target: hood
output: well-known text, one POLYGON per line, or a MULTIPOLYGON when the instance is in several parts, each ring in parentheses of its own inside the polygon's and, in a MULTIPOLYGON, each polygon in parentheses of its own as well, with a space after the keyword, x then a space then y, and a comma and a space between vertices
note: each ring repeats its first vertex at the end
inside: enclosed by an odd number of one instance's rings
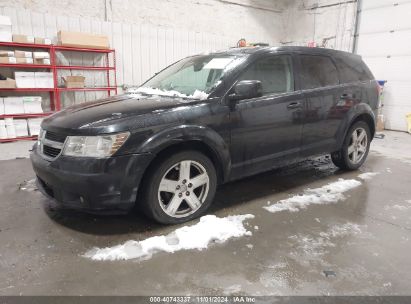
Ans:
POLYGON ((113 120, 123 119, 133 116, 137 116, 151 113, 155 114, 169 109, 190 104, 195 104, 200 100, 186 99, 176 97, 154 96, 145 96, 133 94, 126 94, 84 103, 70 107, 51 116, 45 119, 42 124, 43 128, 48 128, 64 130, 83 129, 98 127, 111 124, 113 120))

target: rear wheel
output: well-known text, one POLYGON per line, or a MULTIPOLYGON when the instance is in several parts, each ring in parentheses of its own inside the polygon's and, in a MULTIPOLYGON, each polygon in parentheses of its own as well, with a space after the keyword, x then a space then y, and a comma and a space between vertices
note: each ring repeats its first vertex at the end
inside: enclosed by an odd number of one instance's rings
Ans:
POLYGON ((341 149, 331 154, 332 162, 338 167, 342 169, 351 170, 355 170, 359 168, 365 161, 368 155, 371 139, 371 134, 370 129, 367 123, 363 121, 358 121, 352 125, 347 133, 345 140, 341 149))
POLYGON ((168 158, 158 162, 149 172, 148 179, 144 182, 142 200, 140 203, 142 207, 142 211, 151 218, 163 224, 175 224, 185 222, 197 217, 204 213, 211 204, 215 194, 217 183, 216 171, 212 162, 204 155, 196 151, 184 151, 171 156, 168 158))

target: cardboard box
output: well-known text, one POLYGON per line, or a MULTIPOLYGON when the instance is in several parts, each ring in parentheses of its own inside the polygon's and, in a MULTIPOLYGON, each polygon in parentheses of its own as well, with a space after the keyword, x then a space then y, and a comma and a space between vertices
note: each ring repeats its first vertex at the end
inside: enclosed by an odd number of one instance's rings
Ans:
POLYGON ((103 35, 96 35, 78 32, 58 31, 58 44, 64 46, 75 47, 86 48, 105 49, 109 49, 109 41, 107 36, 103 35))
MULTIPOLYGON (((9 114, 22 114, 24 113, 23 98, 21 97, 4 97, 4 112, 6 115, 9 114)), ((7 125, 7 120, 6 123, 7 125)))
POLYGON ((22 97, 23 103, 24 113, 28 114, 33 113, 43 113, 42 104, 42 97, 40 96, 24 96, 22 97))
POLYGON ((49 72, 35 72, 35 88, 53 88, 54 86, 53 73, 49 72))
POLYGON ((37 44, 42 44, 51 45, 52 43, 51 39, 45 38, 35 37, 34 39, 34 43, 37 44))
POLYGON ((0 80, 0 88, 16 88, 16 81, 14 79, 8 78, 5 80, 0 80))
POLYGON ((20 43, 28 43, 33 44, 34 42, 34 38, 33 36, 21 35, 17 34, 13 34, 12 36, 13 38, 13 42, 20 43))
POLYGON ((14 51, 4 50, 0 50, 0 57, 15 57, 14 51))
POLYGON ((65 76, 67 77, 62 77, 64 84, 66 88, 84 88, 85 84, 85 77, 83 76, 65 76))
POLYGON ((50 59, 36 59, 35 57, 34 62, 34 64, 45 65, 50 65, 51 63, 50 64, 50 59))
POLYGON ((36 72, 15 72, 14 75, 15 75, 16 85, 17 88, 36 88, 35 73, 36 72))
POLYGON ((14 125, 16 136, 17 137, 24 137, 29 135, 27 121, 26 119, 14 119, 14 125))
POLYGON ((16 63, 19 64, 33 64, 33 58, 16 58, 16 63))
POLYGON ((12 27, 11 18, 8 16, 6 16, 0 15, 0 41, 3 42, 12 42, 12 27))
POLYGON ((15 57, 0 57, 0 63, 12 64, 16 64, 17 62, 15 57))
POLYGON ((28 125, 29 131, 30 136, 38 136, 40 131, 41 121, 42 123, 43 118, 31 118, 26 121, 28 121, 28 125))
POLYGON ((33 56, 33 52, 29 52, 25 51, 15 50, 14 54, 16 55, 13 57, 20 58, 32 58, 33 56))
POLYGON ((50 58, 50 54, 47 52, 33 52, 33 58, 38 59, 48 59, 50 58))

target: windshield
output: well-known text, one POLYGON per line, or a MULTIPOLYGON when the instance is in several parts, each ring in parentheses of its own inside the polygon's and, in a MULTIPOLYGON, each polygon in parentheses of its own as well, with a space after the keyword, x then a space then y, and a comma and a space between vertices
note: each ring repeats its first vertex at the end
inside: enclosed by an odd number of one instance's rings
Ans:
POLYGON ((218 86, 226 72, 243 61, 242 57, 227 55, 202 55, 200 56, 188 57, 172 65, 159 73, 140 87, 136 89, 131 89, 127 92, 134 93, 139 93, 155 95, 172 96, 199 99, 206 99, 213 89, 218 86))

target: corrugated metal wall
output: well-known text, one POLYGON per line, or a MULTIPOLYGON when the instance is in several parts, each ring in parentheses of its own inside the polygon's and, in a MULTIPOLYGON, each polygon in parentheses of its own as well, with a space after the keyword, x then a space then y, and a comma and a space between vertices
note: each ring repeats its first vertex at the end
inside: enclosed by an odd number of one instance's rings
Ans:
MULTIPOLYGON (((117 85, 138 85, 163 68, 181 58, 198 53, 226 48, 236 43, 238 37, 230 37, 223 34, 219 35, 200 33, 183 29, 162 27, 149 24, 129 24, 103 21, 77 17, 57 16, 6 7, 0 9, 0 14, 10 16, 13 24, 13 33, 52 38, 55 44, 58 30, 78 31, 90 33, 103 34, 109 37, 111 47, 116 50, 117 58, 117 85)), ((66 53, 58 58, 61 63, 74 65, 83 64, 98 64, 102 58, 97 56, 88 54, 84 55, 77 53, 66 53)), ((105 96, 106 93, 99 92, 75 93, 64 93, 63 101, 66 106, 75 103, 105 96)), ((98 72, 81 72, 86 78, 86 84, 91 86, 103 84, 105 79, 104 73, 98 72)), ((66 71, 58 75, 62 76, 71 72, 66 71)), ((73 71, 73 75, 80 74, 80 71, 73 71)))
POLYGON ((383 113, 386 118, 386 129, 405 131, 407 130, 407 125, 406 114, 411 112, 411 99, 409 95, 411 88, 411 78, 410 74, 411 62, 411 1, 399 0, 394 3, 389 0, 363 0, 361 10, 358 36, 357 53, 361 55, 372 71, 377 79, 382 80, 387 80, 384 91, 384 104, 383 113))

